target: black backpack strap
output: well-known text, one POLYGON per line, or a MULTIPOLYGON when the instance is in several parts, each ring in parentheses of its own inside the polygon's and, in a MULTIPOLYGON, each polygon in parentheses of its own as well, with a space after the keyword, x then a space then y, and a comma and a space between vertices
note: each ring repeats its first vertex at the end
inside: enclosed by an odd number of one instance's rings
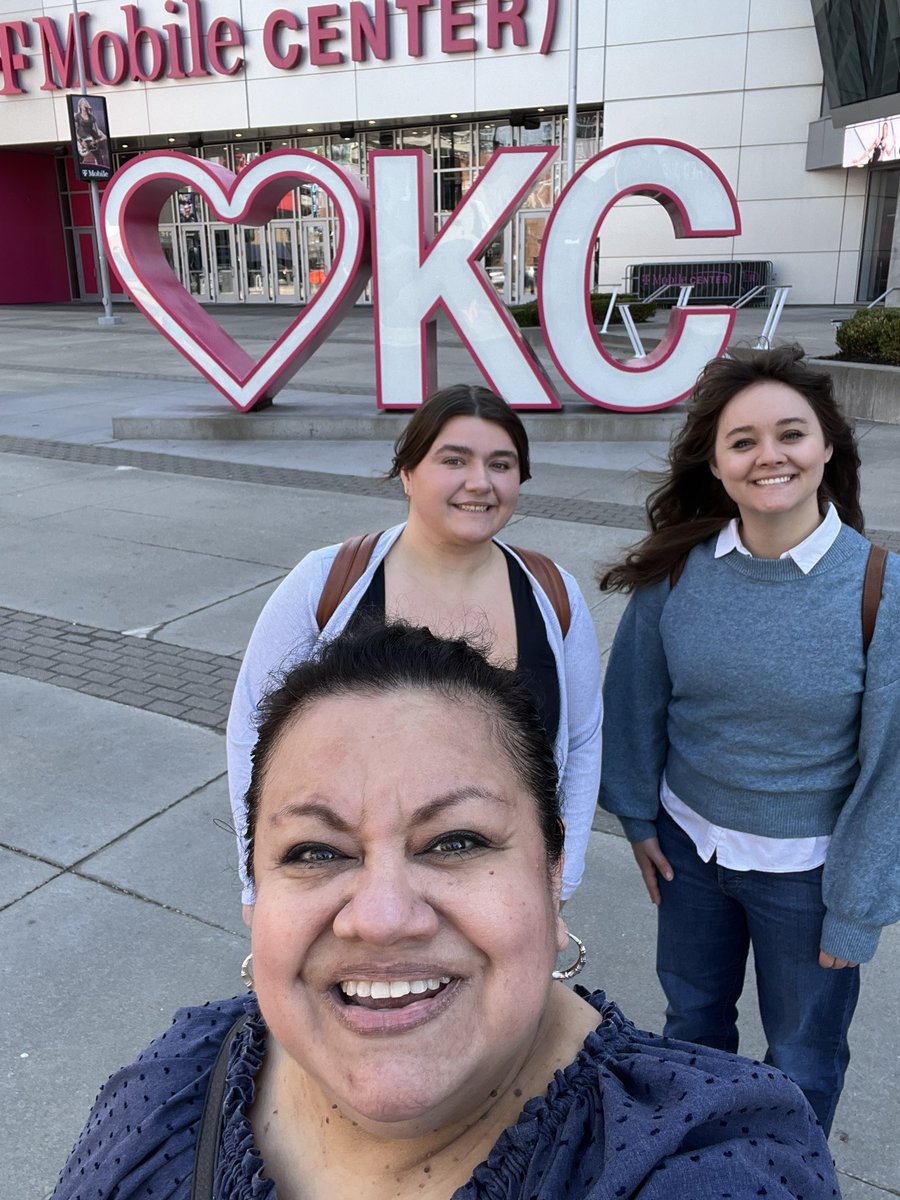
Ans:
POLYGON ((872 545, 869 552, 863 584, 861 617, 863 650, 866 655, 874 632, 882 592, 888 553, 883 547, 872 545))
POLYGON ((221 1045, 210 1075, 197 1137, 191 1192, 191 1200, 213 1200, 213 1188, 222 1127, 225 1084, 231 1049, 236 1036, 248 1019, 246 1011, 232 1024, 221 1045))

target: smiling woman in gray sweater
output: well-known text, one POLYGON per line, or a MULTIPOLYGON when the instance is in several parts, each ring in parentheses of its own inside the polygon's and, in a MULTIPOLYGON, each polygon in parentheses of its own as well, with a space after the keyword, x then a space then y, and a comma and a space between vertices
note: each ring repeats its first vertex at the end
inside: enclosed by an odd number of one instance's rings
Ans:
POLYGON ((889 555, 874 634, 866 651, 860 613, 870 545, 862 535, 857 454, 852 432, 833 402, 830 379, 801 363, 799 351, 781 348, 746 361, 719 360, 707 366, 694 391, 685 425, 672 446, 669 476, 648 502, 652 533, 602 579, 601 586, 633 593, 612 648, 605 688, 607 714, 601 804, 620 818, 659 916, 657 970, 668 1000, 665 1033, 734 1052, 738 1043, 736 1017, 749 948, 753 946, 768 1059, 798 1081, 825 1128, 830 1129, 849 1057, 847 1032, 858 997, 858 964, 873 957, 882 927, 900 918, 900 738, 900 642, 900 559, 889 555))

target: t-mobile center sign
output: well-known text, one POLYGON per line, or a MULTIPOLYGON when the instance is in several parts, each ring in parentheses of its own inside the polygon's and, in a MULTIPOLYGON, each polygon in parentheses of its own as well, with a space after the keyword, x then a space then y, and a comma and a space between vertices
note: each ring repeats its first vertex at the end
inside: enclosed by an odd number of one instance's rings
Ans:
MULTIPOLYGON (((494 290, 481 261, 486 250, 557 154, 554 148, 498 149, 439 232, 434 234, 431 161, 421 151, 383 151, 369 156, 370 194, 357 175, 314 153, 290 149, 261 156, 236 176, 218 165, 171 152, 148 153, 131 160, 115 175, 104 195, 103 220, 106 247, 126 291, 158 329, 242 412, 270 401, 332 332, 372 279, 376 338, 375 371, 380 409, 414 409, 437 384, 436 314, 443 309, 492 387, 518 409, 559 409, 553 386, 494 290), (165 260, 158 232, 159 215, 168 197, 188 186, 204 196, 216 220, 258 226, 270 221, 283 195, 304 180, 327 190, 339 219, 338 245, 325 284, 262 358, 256 362, 185 289, 165 260)), ((736 310, 724 307, 673 308, 663 342, 646 358, 619 363, 601 346, 592 319, 589 287, 593 252, 605 218, 614 203, 631 194, 649 197, 664 205, 678 238, 734 237, 742 231, 735 194, 718 168, 697 149, 668 140, 640 140, 608 148, 587 162, 567 184, 548 220, 539 261, 541 324, 551 358, 567 383, 586 400, 605 409, 654 412, 686 396, 704 363, 725 351, 736 310)))

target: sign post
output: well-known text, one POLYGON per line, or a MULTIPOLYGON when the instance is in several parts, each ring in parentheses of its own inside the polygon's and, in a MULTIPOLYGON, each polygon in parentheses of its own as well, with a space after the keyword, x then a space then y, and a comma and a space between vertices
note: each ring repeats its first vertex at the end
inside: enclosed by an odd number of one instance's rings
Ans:
POLYGON ((104 315, 98 318, 98 324, 102 329, 122 324, 122 317, 113 315, 110 292, 108 265, 101 225, 98 181, 107 181, 112 175, 110 140, 105 98, 87 98, 86 74, 77 0, 72 0, 76 54, 80 85, 80 97, 70 97, 69 104, 70 123, 72 128, 72 146, 76 177, 89 185, 93 223, 98 257, 104 315))

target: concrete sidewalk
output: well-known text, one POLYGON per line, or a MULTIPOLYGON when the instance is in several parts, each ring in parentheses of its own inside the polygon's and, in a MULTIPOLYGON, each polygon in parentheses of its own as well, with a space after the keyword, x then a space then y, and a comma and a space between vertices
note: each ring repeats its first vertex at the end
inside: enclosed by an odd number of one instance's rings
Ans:
MULTIPOLYGON (((260 606, 306 550, 402 519, 399 491, 375 480, 389 463, 390 439, 173 441, 112 438, 113 418, 137 409, 209 402, 211 392, 157 333, 133 311, 119 330, 98 330, 95 309, 0 308, 0 704, 0 941, 5 967, 2 1161, 19 1200, 45 1200, 102 1080, 165 1026, 176 1007, 241 991, 238 970, 245 951, 224 772, 223 720, 241 652, 260 606)), ((621 598, 599 595, 593 569, 640 536, 643 498, 667 445, 636 418, 631 436, 587 442, 535 442, 534 479, 526 485, 510 537, 557 557, 577 574, 606 651, 622 610, 621 598)), ((863 969, 863 994, 851 1037, 853 1059, 831 1142, 848 1200, 879 1200, 900 1195, 900 997, 900 926, 886 931, 876 960, 863 969)), ((602 818, 592 838, 586 881, 566 912, 590 952, 585 985, 604 987, 640 1026, 660 1028, 664 1003, 653 972, 654 919, 625 840, 602 818)), ((295 381, 295 402, 367 417, 374 405, 370 314, 356 311, 295 381)), ((860 425, 865 509, 877 539, 900 549, 900 427, 860 425)), ((833 351, 832 310, 786 310, 778 335, 821 353, 833 351)), ((224 318, 258 352, 284 314, 233 309, 224 318)), ((480 378, 465 353, 444 333, 440 343, 442 380, 480 378)), ((758 1055, 764 1044, 749 992, 741 1019, 745 1052, 758 1055)), ((741 313, 744 344, 759 331, 765 313, 741 313)))

